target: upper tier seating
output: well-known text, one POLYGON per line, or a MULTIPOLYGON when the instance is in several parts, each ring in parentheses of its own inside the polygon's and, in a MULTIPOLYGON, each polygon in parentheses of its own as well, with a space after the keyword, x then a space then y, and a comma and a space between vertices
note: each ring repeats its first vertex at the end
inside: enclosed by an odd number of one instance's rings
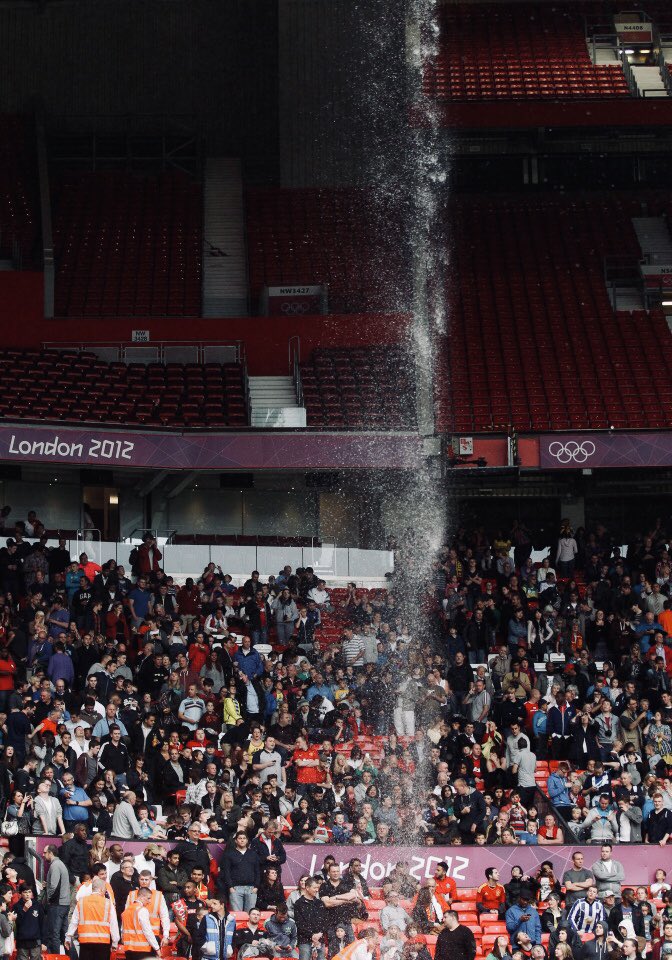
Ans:
POLYGON ((39 211, 35 155, 34 134, 27 121, 16 117, 3 117, 0 121, 0 259, 8 259, 14 255, 16 244, 24 267, 37 255, 36 243, 39 229, 39 211))
POLYGON ((302 284, 328 284, 330 312, 362 312, 404 308, 407 275, 398 212, 375 203, 370 194, 358 190, 282 189, 258 189, 247 191, 247 214, 250 288, 253 297, 257 298, 263 285, 302 284))
POLYGON ((410 429, 416 426, 415 395, 415 384, 412 358, 400 347, 387 346, 378 348, 326 349, 315 349, 310 360, 301 364, 301 374, 308 427, 371 429, 410 429))
POLYGON ((56 284, 56 313, 60 316, 199 316, 201 307, 202 187, 185 174, 175 171, 158 175, 143 175, 113 171, 74 173, 62 176, 54 186, 54 245, 57 271, 56 284))
POLYGON ((244 426, 247 422, 242 366, 235 364, 125 364, 120 362, 106 363, 93 354, 70 351, 22 351, 7 349, 0 351, 0 377, 6 388, 0 401, 0 420, 18 419, 137 424, 160 427, 186 428, 244 426))
MULTIPOLYGON (((672 426, 672 338, 662 311, 614 315, 604 280, 604 256, 631 256, 634 263, 641 255, 630 217, 641 213, 641 197, 587 194, 570 197, 539 194, 532 196, 473 198, 460 200, 449 209, 454 237, 460 238, 453 255, 449 289, 450 333, 446 345, 449 367, 448 380, 441 385, 438 418, 440 428, 462 432, 516 429, 665 428, 672 426)), ((654 197, 649 208, 656 213, 654 197)), ((659 198, 661 213, 666 203, 659 198)))
POLYGON ((482 100, 528 98, 583 98, 628 97, 630 93, 621 65, 594 66, 589 57, 582 14, 568 5, 557 8, 550 4, 488 4, 467 5, 445 4, 439 9, 439 51, 434 60, 424 65, 423 94, 441 100, 482 100))

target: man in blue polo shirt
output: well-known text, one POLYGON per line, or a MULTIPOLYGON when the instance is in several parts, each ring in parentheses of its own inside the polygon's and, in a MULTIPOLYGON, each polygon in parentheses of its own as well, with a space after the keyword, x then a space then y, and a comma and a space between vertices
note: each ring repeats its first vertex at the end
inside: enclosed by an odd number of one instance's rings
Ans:
POLYGON ((68 832, 72 831, 73 826, 77 823, 87 823, 89 818, 88 809, 93 804, 83 788, 76 786, 72 773, 65 772, 62 779, 63 789, 59 790, 59 795, 63 809, 63 820, 68 832))
POLYGON ((128 597, 134 627, 137 628, 146 618, 149 612, 152 598, 152 592, 148 589, 146 579, 140 576, 134 589, 129 592, 128 597))

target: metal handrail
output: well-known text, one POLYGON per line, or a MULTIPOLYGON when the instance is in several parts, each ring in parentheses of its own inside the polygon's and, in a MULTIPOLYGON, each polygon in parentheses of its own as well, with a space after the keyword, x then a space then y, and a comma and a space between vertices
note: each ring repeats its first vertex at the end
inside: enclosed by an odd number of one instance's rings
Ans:
POLYGON ((640 94, 635 79, 632 67, 625 53, 625 47, 620 50, 620 60, 631 94, 638 97, 640 94))
POLYGON ((616 33, 612 31, 609 33, 595 33, 590 38, 590 42, 591 58, 593 65, 596 65, 597 46, 599 45, 612 47, 618 49, 618 38, 616 33))
POLYGON ((136 527, 128 534, 122 537, 121 541, 125 543, 131 543, 134 539, 138 539, 142 540, 145 534, 150 533, 156 539, 165 538, 166 543, 171 543, 177 533, 177 529, 167 530, 163 530, 159 528, 136 527))
POLYGON ((82 352, 91 352, 98 348, 118 349, 117 360, 123 362, 126 357, 126 349, 134 350, 140 347, 155 348, 157 352, 157 360, 147 362, 164 362, 165 350, 181 346, 193 348, 197 347, 198 363, 207 363, 205 351, 209 348, 216 347, 233 347, 236 352, 236 362, 244 362, 245 354, 245 343, 240 340, 225 340, 193 341, 181 340, 157 340, 141 341, 121 340, 81 341, 42 341, 42 349, 62 350, 76 350, 82 352))
POLYGON ((301 351, 300 338, 297 334, 288 339, 289 367, 289 371, 293 381, 297 402, 300 407, 304 407, 303 389, 300 368, 300 349, 301 351))
POLYGON ((251 411, 250 384, 250 380, 248 371, 247 360, 243 359, 241 363, 242 368, 245 406, 249 425, 252 420, 251 411))

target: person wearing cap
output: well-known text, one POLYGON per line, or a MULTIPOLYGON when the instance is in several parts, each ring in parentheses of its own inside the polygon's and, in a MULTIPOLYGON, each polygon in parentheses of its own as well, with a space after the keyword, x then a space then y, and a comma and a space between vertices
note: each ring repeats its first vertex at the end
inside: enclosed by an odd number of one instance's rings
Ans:
POLYGON ((524 932, 529 936, 532 943, 540 943, 542 934, 539 914, 535 906, 530 906, 530 893, 525 889, 521 889, 517 904, 513 904, 506 912, 505 916, 506 928, 513 944, 518 934, 524 932))
POLYGON ((149 843, 140 854, 136 855, 135 860, 135 866, 139 873, 144 870, 149 871, 153 878, 156 876, 157 870, 162 864, 166 856, 166 852, 164 848, 155 843, 149 843))
POLYGON ((97 877, 92 880, 90 893, 76 903, 65 938, 65 947, 67 953, 76 934, 79 945, 80 960, 109 960, 111 948, 116 950, 120 939, 117 916, 113 901, 106 890, 106 885, 103 879, 97 877))
POLYGON ((125 909, 122 915, 122 940, 125 950, 127 960, 140 960, 147 957, 159 955, 160 945, 152 929, 149 912, 147 908, 151 897, 151 891, 147 888, 143 888, 138 894, 134 903, 125 909))

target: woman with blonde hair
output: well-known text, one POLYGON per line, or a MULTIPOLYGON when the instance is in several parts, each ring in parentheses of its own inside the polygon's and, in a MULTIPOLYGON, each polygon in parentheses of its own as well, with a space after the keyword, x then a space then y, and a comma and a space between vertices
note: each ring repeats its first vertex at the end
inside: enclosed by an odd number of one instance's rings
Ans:
POLYGON ((102 833, 95 833, 91 842, 91 847, 89 855, 89 865, 91 866, 96 863, 106 863, 110 858, 109 850, 106 844, 106 836, 102 833))
POLYGON ((562 942, 556 945, 554 953, 554 960, 574 960, 574 955, 572 950, 568 943, 562 942))

